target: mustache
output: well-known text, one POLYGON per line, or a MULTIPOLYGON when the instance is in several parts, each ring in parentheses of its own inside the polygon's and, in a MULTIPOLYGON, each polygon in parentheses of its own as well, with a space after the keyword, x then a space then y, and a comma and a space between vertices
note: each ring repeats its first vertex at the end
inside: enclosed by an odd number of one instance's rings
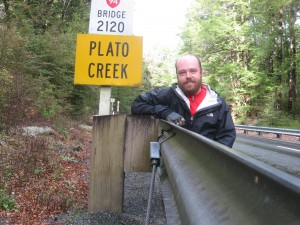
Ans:
POLYGON ((183 84, 184 85, 190 83, 196 83, 196 81, 191 79, 186 80, 183 84))

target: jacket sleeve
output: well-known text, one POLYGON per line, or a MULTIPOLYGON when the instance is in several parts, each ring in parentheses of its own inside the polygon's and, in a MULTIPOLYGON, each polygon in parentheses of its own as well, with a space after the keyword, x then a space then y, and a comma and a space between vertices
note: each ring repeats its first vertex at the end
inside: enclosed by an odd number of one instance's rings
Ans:
POLYGON ((163 89, 153 90, 153 91, 143 94, 139 95, 133 102, 131 108, 131 113, 134 115, 149 115, 154 116, 161 119, 165 119, 167 115, 173 111, 169 106, 170 102, 169 104, 168 98, 170 94, 171 89, 169 88, 165 88, 163 89))
POLYGON ((225 145, 231 148, 236 138, 236 131, 230 111, 229 107, 224 101, 222 109, 219 115, 219 126, 218 131, 215 137, 215 141, 216 141, 225 145))

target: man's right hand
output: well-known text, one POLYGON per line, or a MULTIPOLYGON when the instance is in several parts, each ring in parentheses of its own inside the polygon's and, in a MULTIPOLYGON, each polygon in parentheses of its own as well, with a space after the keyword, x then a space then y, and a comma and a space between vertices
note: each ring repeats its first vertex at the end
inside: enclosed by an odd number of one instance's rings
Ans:
POLYGON ((175 124, 179 126, 184 126, 185 124, 185 120, 182 116, 175 112, 171 112, 173 113, 168 114, 166 118, 165 118, 166 120, 175 124))

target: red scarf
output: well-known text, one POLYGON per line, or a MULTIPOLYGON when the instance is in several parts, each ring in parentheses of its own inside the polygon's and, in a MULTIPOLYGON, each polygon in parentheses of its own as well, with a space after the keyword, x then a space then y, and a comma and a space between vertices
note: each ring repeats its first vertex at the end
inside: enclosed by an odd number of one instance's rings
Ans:
POLYGON ((195 114, 198 107, 201 103, 205 97, 206 95, 206 87, 203 85, 201 85, 201 91, 195 95, 191 96, 188 96, 188 97, 190 104, 190 111, 192 116, 194 116, 194 114, 195 114))

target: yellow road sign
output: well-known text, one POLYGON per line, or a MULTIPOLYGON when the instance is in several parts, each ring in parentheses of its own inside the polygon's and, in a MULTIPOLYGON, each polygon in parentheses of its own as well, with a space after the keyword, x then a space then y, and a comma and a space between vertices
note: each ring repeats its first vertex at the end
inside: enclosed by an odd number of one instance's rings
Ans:
POLYGON ((142 71, 142 37, 135 36, 115 35, 80 34, 78 34, 77 37, 76 52, 75 69, 74 84, 100 85, 107 86, 105 85, 114 86, 137 86, 141 85, 142 71))

